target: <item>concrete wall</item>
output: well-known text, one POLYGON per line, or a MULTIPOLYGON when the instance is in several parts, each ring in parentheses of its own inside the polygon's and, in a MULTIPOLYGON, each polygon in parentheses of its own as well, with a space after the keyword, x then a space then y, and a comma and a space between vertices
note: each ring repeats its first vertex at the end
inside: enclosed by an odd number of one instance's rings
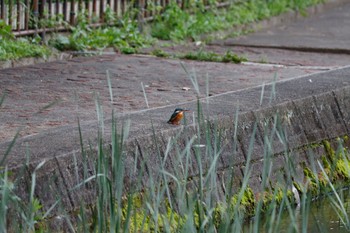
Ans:
MULTIPOLYGON (((167 125, 165 117, 174 110, 172 106, 130 114, 119 118, 118 130, 122 121, 131 120, 129 135, 124 144, 123 155, 125 190, 130 191, 147 188, 151 176, 156 183, 162 168, 175 175, 180 165, 179 153, 183 160, 187 156, 180 153, 186 146, 193 139, 188 157, 190 161, 189 177, 195 187, 199 172, 198 155, 201 154, 201 165, 205 173, 215 160, 208 151, 220 151, 216 166, 218 190, 221 196, 230 190, 239 189, 248 156, 251 160, 252 173, 249 184, 255 192, 260 192, 263 162, 270 158, 263 157, 266 150, 265 135, 269 135, 271 144, 271 168, 268 172, 270 184, 274 185, 278 182, 283 182, 283 171, 291 172, 297 180, 303 181, 303 164, 312 166, 313 161, 325 153, 321 143, 325 139, 334 140, 337 136, 349 135, 350 125, 349 101, 350 97, 350 67, 329 72, 302 77, 261 87, 251 88, 222 95, 199 101, 203 118, 200 122, 202 132, 198 134, 198 117, 196 111, 199 102, 186 103, 182 105, 195 111, 186 117, 187 127, 167 125), (233 187, 228 186, 232 171, 234 175, 233 187), (292 172, 286 161, 294 163, 295 168, 292 172), (255 141, 251 151, 249 147, 252 135, 255 141), (207 139, 205 130, 209 130, 212 137, 207 139), (169 140, 173 145, 167 154, 169 140), (290 152, 286 158, 284 151, 290 152), (315 154, 316 158, 310 158, 311 154, 315 154), (281 143, 284 139, 288 143, 281 143), (145 174, 140 176, 142 170, 145 174), (192 138, 197 134, 197 138, 192 138)), ((45 165, 36 171, 36 184, 35 195, 47 210, 60 198, 62 207, 68 212, 77 209, 83 201, 90 204, 96 194, 93 181, 77 187, 85 179, 95 174, 95 150, 98 125, 89 123, 81 126, 86 155, 81 154, 79 131, 78 127, 68 127, 17 140, 8 157, 7 166, 12 172, 12 180, 20 176, 18 193, 25 201, 28 197, 32 175, 37 165, 45 159, 45 165), (28 144, 30 148, 30 160, 26 162, 26 153, 28 144), (88 141, 93 146, 91 151, 88 141)), ((104 144, 106 148, 110 148, 111 120, 105 120, 105 139, 104 144)), ((4 153, 10 142, 1 144, 0 152, 4 153)))

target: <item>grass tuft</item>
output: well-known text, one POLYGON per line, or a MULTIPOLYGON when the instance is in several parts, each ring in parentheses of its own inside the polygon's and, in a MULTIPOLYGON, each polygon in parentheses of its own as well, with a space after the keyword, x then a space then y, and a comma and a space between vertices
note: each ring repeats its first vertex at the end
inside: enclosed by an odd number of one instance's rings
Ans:
POLYGON ((191 60, 205 61, 218 62, 222 62, 229 63, 227 62, 237 63, 235 64, 240 63, 246 61, 247 61, 247 59, 243 57, 238 56, 238 55, 231 52, 232 51, 228 51, 223 55, 222 55, 212 52, 201 51, 203 50, 196 52, 190 52, 184 55, 180 55, 179 57, 191 60))

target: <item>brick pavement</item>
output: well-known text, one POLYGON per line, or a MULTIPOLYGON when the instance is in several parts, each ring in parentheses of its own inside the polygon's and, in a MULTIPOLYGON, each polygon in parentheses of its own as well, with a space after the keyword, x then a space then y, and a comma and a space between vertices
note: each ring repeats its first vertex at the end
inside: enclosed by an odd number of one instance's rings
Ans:
POLYGON ((97 120, 95 99, 99 99, 108 117, 113 109, 120 114, 140 110, 147 108, 141 83, 143 83, 148 102, 150 108, 168 105, 178 105, 183 102, 197 99, 197 94, 188 76, 180 63, 182 62, 188 71, 197 78, 201 97, 206 96, 206 81, 208 76, 209 90, 209 95, 212 95, 254 86, 273 81, 276 72, 278 81, 280 80, 316 72, 319 70, 300 67, 261 66, 240 64, 231 64, 208 62, 182 61, 174 59, 163 59, 146 56, 107 55, 103 56, 74 58, 70 60, 53 62, 8 69, 3 69, 0 74, 0 93, 6 93, 5 100, 1 108, 0 141, 10 140, 20 128, 20 136, 37 134, 43 131, 71 124, 77 126, 77 116, 82 122, 97 120), (113 101, 111 104, 107 78, 107 70, 110 77, 113 95, 113 101), (188 91, 184 90, 184 86, 190 88, 188 91))

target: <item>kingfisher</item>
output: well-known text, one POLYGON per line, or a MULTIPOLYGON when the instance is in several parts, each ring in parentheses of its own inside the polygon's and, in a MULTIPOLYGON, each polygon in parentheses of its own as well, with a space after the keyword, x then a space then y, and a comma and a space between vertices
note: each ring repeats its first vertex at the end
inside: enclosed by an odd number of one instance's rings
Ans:
POLYGON ((184 109, 180 108, 176 108, 174 112, 171 116, 167 123, 175 125, 179 125, 182 118, 183 118, 184 114, 184 112, 189 111, 189 110, 184 109))

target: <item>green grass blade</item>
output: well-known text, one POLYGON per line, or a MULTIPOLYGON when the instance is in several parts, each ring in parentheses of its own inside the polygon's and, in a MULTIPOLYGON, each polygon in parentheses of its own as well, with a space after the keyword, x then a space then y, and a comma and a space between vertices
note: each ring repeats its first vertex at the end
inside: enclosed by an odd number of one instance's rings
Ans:
POLYGON ((146 104, 147 108, 149 108, 149 104, 145 89, 144 84, 143 86, 143 82, 141 82, 141 85, 142 89, 146 104))
POLYGON ((106 70, 106 74, 108 86, 110 96, 110 100, 112 104, 113 102, 113 91, 110 77, 110 73, 109 70, 106 70))
POLYGON ((20 133, 20 129, 18 130, 17 131, 15 135, 11 141, 5 152, 5 153, 2 158, 0 162, 0 167, 3 167, 6 160, 11 151, 15 144, 17 139, 18 138, 20 133))

